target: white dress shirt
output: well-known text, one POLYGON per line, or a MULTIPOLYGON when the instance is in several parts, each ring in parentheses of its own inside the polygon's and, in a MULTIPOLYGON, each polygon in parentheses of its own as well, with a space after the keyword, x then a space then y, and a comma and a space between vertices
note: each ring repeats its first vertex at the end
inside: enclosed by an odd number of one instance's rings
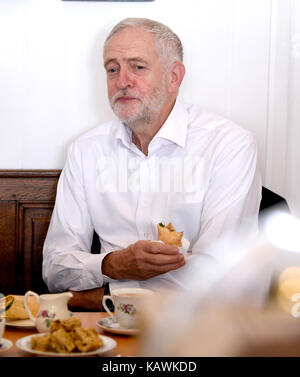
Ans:
POLYGON ((143 281, 116 281, 103 275, 101 269, 102 261, 106 254, 112 251, 125 248, 139 240, 157 240, 157 224, 172 222, 176 230, 184 232, 184 237, 190 241, 190 252, 205 256, 214 241, 248 221, 255 227, 261 196, 261 181, 257 163, 257 145, 251 133, 228 120, 205 111, 194 105, 186 105, 177 101, 169 117, 149 144, 147 157, 131 142, 131 130, 117 119, 99 126, 80 137, 70 146, 66 163, 59 180, 55 205, 43 252, 43 277, 50 291, 74 290, 79 291, 100 287, 109 281, 111 290, 123 286, 132 286, 156 289, 162 284, 181 287, 181 273, 185 270, 185 266, 178 270, 143 281), (99 236, 101 244, 100 254, 91 254, 90 250, 94 229, 99 236))

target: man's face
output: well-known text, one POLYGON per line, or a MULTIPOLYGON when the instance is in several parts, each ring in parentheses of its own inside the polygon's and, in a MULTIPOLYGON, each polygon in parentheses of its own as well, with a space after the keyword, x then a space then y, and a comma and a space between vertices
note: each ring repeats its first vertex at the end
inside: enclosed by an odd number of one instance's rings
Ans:
POLYGON ((129 126, 133 126, 141 124, 149 123, 155 119, 163 107, 168 96, 167 87, 166 76, 164 72, 162 62, 157 53, 154 36, 139 28, 132 28, 130 27, 123 30, 114 35, 108 42, 104 51, 104 64, 107 74, 108 95, 111 106, 113 110, 120 120, 129 126))

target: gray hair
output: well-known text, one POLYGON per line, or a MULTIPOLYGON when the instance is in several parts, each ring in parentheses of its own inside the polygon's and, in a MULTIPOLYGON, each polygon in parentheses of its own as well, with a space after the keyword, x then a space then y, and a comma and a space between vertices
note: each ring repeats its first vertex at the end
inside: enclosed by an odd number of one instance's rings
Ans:
POLYGON ((104 44, 104 48, 109 40, 117 33, 122 30, 126 28, 133 27, 137 27, 141 28, 147 32, 154 34, 159 55, 163 58, 165 62, 169 62, 172 64, 175 60, 183 61, 183 47, 181 42, 178 36, 167 26, 161 23, 145 18, 126 18, 118 23, 111 31, 106 39, 104 44))

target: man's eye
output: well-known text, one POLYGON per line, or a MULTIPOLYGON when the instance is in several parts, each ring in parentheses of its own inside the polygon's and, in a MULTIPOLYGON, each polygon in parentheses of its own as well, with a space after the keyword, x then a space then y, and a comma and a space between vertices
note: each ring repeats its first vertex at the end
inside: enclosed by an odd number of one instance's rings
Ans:
POLYGON ((112 74, 116 72, 117 72, 117 68, 109 68, 108 70, 107 68, 107 73, 112 74))
POLYGON ((137 65, 136 68, 138 70, 143 70, 145 67, 141 65, 137 65))

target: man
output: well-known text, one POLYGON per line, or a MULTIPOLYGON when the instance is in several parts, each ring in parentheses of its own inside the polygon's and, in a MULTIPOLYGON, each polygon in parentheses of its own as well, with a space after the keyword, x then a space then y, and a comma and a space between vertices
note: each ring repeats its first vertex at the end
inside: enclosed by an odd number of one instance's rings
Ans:
POLYGON ((104 65, 107 75, 108 96, 112 108, 118 119, 102 125, 82 136, 71 145, 66 164, 59 181, 56 202, 44 248, 43 275, 50 291, 72 290, 74 294, 73 305, 99 308, 104 285, 109 284, 110 290, 122 286, 138 286, 156 289, 162 286, 181 286, 178 271, 184 270, 185 259, 178 248, 157 242, 156 225, 161 222, 166 223, 172 221, 176 230, 184 232, 184 236, 190 243, 190 252, 204 255, 214 241, 252 217, 256 223, 260 199, 261 182, 257 167, 257 148, 251 134, 230 122, 191 105, 183 105, 177 99, 178 91, 185 74, 185 68, 182 62, 183 53, 180 39, 165 25, 146 19, 125 19, 113 28, 104 45, 104 65), (94 229, 100 237, 101 254, 91 254, 90 250, 94 229))

